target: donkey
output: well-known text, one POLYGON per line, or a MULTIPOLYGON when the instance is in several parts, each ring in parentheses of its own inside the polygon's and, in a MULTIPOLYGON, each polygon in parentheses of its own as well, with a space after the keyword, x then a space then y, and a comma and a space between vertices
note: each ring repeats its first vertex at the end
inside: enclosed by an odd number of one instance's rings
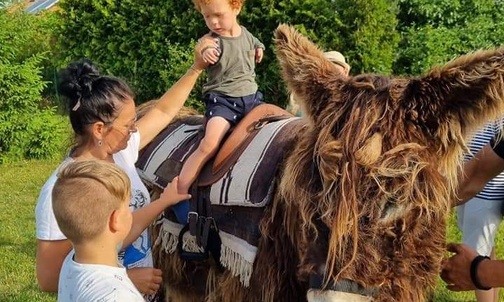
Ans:
POLYGON ((159 224, 153 231, 158 240, 153 253, 164 273, 169 301, 426 301, 434 289, 445 249, 446 223, 456 191, 466 137, 487 121, 504 114, 504 48, 478 51, 455 59, 442 66, 435 67, 421 77, 404 78, 367 74, 346 78, 324 57, 320 49, 290 26, 280 24, 275 33, 276 51, 288 89, 296 95, 304 114, 303 126, 292 134, 292 140, 284 148, 285 155, 273 188, 272 199, 261 211, 256 253, 251 274, 245 286, 236 272, 219 267, 219 259, 196 262, 181 260, 178 255, 162 247, 159 224))

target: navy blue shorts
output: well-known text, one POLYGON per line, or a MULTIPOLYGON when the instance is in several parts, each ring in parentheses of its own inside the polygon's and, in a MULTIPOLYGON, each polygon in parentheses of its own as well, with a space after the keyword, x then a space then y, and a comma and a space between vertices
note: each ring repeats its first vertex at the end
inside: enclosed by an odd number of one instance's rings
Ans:
POLYGON ((262 100, 263 96, 261 92, 257 91, 256 93, 242 97, 232 97, 220 94, 212 93, 211 92, 206 94, 203 99, 205 103, 206 107, 205 115, 207 119, 218 116, 226 119, 233 127, 249 112, 255 107, 263 103, 262 100))

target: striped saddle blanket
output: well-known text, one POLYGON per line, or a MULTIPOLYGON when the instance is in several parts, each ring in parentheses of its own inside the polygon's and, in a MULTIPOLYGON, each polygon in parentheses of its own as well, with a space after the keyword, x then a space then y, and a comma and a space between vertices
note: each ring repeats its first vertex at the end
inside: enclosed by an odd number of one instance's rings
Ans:
MULTIPOLYGON (((270 201, 276 173, 284 155, 285 146, 290 143, 301 123, 299 118, 293 117, 267 123, 260 128, 245 148, 241 151, 241 155, 228 164, 228 168, 222 176, 212 181, 209 175, 213 165, 212 159, 202 170, 199 181, 199 186, 206 186, 212 204, 220 205, 258 207, 263 207, 270 201)), ((179 174, 184 162, 197 147, 203 135, 203 118, 192 117, 175 123, 166 128, 144 151, 137 162, 137 168, 142 179, 149 185, 164 188, 173 178, 179 174)))

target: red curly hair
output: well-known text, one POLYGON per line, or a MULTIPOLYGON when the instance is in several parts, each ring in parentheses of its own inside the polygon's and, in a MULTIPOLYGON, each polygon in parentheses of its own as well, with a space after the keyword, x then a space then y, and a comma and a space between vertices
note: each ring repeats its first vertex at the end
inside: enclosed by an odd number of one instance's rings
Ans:
MULTIPOLYGON (((238 9, 242 7, 245 0, 228 0, 228 2, 233 9, 238 9)), ((207 5, 213 0, 193 0, 193 2, 195 6, 196 9, 201 12, 201 6, 203 5, 207 5)))

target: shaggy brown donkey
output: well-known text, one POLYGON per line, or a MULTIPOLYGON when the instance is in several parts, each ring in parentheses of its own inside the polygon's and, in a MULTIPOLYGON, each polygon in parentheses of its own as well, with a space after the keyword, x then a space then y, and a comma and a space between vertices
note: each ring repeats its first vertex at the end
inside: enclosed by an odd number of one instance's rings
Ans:
POLYGON ((284 163, 272 203, 267 207, 260 223, 261 234, 249 287, 244 287, 229 271, 219 272, 210 265, 185 263, 175 254, 170 254, 159 248, 155 250, 156 257, 164 267, 169 297, 174 301, 346 301, 425 301, 434 287, 444 252, 446 224, 467 135, 487 121, 504 113, 504 48, 480 51, 460 57, 417 78, 402 78, 365 74, 343 79, 334 66, 325 59, 320 49, 292 28, 281 24, 275 33, 277 54, 288 88, 297 95, 308 124, 297 135, 284 163))

